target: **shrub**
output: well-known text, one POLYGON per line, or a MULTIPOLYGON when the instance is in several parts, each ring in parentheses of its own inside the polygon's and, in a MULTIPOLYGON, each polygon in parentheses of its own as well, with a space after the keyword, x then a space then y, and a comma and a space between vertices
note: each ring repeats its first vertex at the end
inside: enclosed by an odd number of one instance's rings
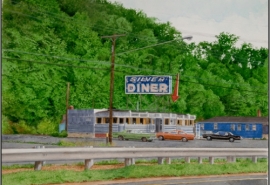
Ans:
POLYGON ((56 132, 51 134, 51 136, 56 137, 67 137, 68 135, 66 131, 64 130, 62 131, 60 132, 62 133, 56 132))
POLYGON ((71 147, 76 146, 76 143, 62 140, 61 139, 58 143, 59 146, 66 146, 71 147))
POLYGON ((37 127, 37 131, 39 134, 50 135, 57 132, 58 128, 58 123, 52 121, 46 118, 44 119, 39 123, 38 123, 37 127))
POLYGON ((10 123, 9 122, 8 118, 7 117, 2 115, 2 134, 14 134, 13 130, 10 123))
POLYGON ((36 134, 36 130, 35 127, 27 125, 27 123, 25 121, 21 120, 17 123, 13 123, 12 126, 12 127, 14 131, 14 133, 21 134, 36 134))

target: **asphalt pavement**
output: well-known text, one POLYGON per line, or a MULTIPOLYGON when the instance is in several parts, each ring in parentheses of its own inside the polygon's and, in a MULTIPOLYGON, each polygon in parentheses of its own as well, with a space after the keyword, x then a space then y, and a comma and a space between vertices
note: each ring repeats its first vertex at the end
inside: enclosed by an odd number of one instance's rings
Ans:
MULTIPOLYGON (((246 174, 248 175, 222 176, 192 177, 159 178, 151 179, 135 179, 119 181, 89 182, 85 182, 85 185, 109 185, 107 184, 114 185, 175 185, 179 184, 184 185, 252 185, 266 185, 268 182, 268 178, 267 174, 246 174)), ((167 141, 169 140, 162 141, 156 140, 153 142, 131 141, 118 141, 117 139, 113 139, 113 147, 163 147, 186 148, 268 148, 268 140, 260 140, 244 139, 239 141, 231 142, 224 140, 216 140, 208 141, 204 139, 197 139, 190 141, 186 142, 178 141, 167 141)), ((2 149, 15 148, 33 148, 37 146, 45 146, 45 148, 55 148, 62 147, 57 144, 61 141, 80 142, 86 142, 95 144, 100 145, 100 143, 106 144, 106 139, 94 138, 58 138, 47 136, 19 135, 2 135, 2 149)), ((84 185, 84 183, 68 183, 65 185, 84 185)), ((84 161, 70 161, 70 163, 82 162, 84 161)), ((45 162, 50 165, 50 160, 45 162)), ((104 147, 105 145, 101 146, 93 146, 96 147, 104 147)), ((56 163, 53 160, 51 163, 56 163)), ((61 162, 66 163, 66 160, 61 162)))
POLYGON ((236 174, 234 175, 220 175, 204 176, 200 176, 178 177, 160 177, 154 178, 132 179, 126 179, 110 181, 91 182, 71 183, 65 183, 61 185, 267 185, 268 181, 268 179, 267 174, 236 174))
MULTIPOLYGON (((226 140, 216 140, 208 141, 205 139, 197 139, 186 142, 171 140, 166 140, 162 141, 156 140, 152 142, 132 141, 128 140, 122 141, 116 140, 118 139, 113 139, 113 146, 116 147, 163 147, 186 148, 268 148, 268 140, 257 140, 249 139, 237 140, 233 142, 230 142, 226 140)), ((104 147, 106 143, 106 139, 100 138, 59 138, 48 136, 19 135, 2 135, 2 148, 24 148, 33 147, 39 145, 44 145, 46 148, 59 147, 58 144, 60 141, 81 142, 86 142, 95 145, 94 147, 98 147, 98 146, 102 147, 101 145, 102 143, 104 147)))

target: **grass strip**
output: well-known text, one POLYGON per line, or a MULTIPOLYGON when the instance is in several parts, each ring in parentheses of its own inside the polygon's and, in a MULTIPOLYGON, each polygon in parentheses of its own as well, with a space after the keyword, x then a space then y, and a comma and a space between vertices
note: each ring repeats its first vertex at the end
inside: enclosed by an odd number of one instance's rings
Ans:
POLYGON ((25 171, 8 174, 2 174, 2 183, 5 185, 9 184, 24 185, 38 185, 54 183, 79 182, 96 181, 100 181, 120 179, 136 178, 157 177, 171 177, 209 175, 235 174, 240 173, 266 173, 268 169, 268 163, 265 161, 261 161, 257 163, 253 163, 250 161, 244 160, 246 161, 235 162, 237 163, 213 164, 193 164, 191 163, 163 165, 156 165, 158 164, 144 166, 139 164, 112 170, 86 170, 81 172, 68 170, 44 171, 25 171))

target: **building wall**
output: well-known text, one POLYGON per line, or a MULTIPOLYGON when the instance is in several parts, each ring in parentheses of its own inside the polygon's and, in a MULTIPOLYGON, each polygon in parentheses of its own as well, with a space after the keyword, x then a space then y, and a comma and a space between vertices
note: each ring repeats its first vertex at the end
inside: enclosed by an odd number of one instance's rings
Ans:
POLYGON ((263 128, 261 123, 197 123, 200 124, 200 131, 211 131, 215 132, 220 131, 225 131, 232 132, 233 134, 242 136, 244 138, 262 138, 262 128, 263 128))
MULTIPOLYGON (((113 132, 117 132, 129 129, 136 129, 145 130, 146 132, 161 131, 170 131, 179 128, 190 127, 186 130, 189 132, 193 131, 193 127, 196 116, 192 115, 180 115, 168 113, 153 113, 143 112, 121 111, 113 111, 113 124, 112 126, 113 132), (157 120, 159 121, 157 126, 157 120)), ((78 110, 74 109, 68 111, 68 134, 74 133, 79 134, 83 134, 85 133, 90 134, 101 133, 108 133, 109 127, 109 111, 106 109, 100 109, 78 110)))
POLYGON ((68 110, 68 133, 95 133, 94 126, 95 121, 94 118, 94 111, 92 110, 68 110))

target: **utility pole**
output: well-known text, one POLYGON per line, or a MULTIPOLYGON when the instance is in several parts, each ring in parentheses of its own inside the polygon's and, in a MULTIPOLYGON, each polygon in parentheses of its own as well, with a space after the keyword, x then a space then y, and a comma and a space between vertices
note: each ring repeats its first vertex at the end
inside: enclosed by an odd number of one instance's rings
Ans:
POLYGON ((115 50, 116 40, 118 37, 125 36, 124 34, 118 35, 115 34, 111 36, 103 36, 100 38, 110 38, 112 39, 112 43, 111 60, 111 68, 110 85, 110 98, 109 115, 109 143, 112 144, 112 133, 113 115, 113 111, 112 113, 113 106, 113 102, 114 78, 114 72, 115 54, 115 50))
POLYGON ((69 94, 70 84, 68 81, 67 85, 66 98, 66 130, 68 133, 68 116, 69 102, 69 94))

